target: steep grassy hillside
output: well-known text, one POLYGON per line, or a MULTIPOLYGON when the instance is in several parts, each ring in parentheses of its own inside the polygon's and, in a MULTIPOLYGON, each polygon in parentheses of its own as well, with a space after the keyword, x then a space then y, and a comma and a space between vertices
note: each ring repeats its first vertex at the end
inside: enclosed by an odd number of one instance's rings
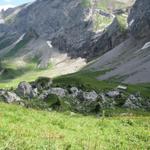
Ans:
MULTIPOLYGON (((114 80, 107 80, 101 81, 97 80, 97 77, 102 75, 105 74, 105 73, 110 70, 105 70, 107 71, 98 71, 94 72, 88 71, 82 71, 75 73, 58 77, 54 79, 54 85, 64 87, 70 87, 75 86, 83 89, 90 90, 94 90, 99 92, 100 91, 105 90, 105 91, 114 89, 114 88, 123 83, 118 82, 114 80)), ((128 87, 128 88, 127 92, 132 93, 140 92, 144 97, 150 97, 150 84, 148 83, 146 84, 133 84, 135 85, 129 84, 122 84, 124 85, 128 87)))
POLYGON ((6 149, 17 150, 55 150, 98 150, 102 149, 109 150, 127 150, 125 149, 148 150, 150 147, 149 143, 150 131, 150 119, 149 114, 142 113, 137 116, 130 112, 122 113, 122 114, 131 116, 122 116, 106 118, 104 116, 100 118, 92 116, 83 116, 78 114, 67 112, 63 113, 38 111, 30 109, 26 109, 19 106, 11 105, 0 103, 0 149, 2 150, 6 149))

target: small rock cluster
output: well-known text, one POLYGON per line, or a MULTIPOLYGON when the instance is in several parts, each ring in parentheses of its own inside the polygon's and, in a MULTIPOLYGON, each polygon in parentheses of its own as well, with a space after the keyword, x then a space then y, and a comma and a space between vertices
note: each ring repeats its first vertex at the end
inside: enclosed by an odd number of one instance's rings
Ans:
POLYGON ((26 101, 34 101, 34 100, 47 103, 50 109, 51 108, 60 107, 64 109, 70 109, 70 110, 79 112, 84 113, 97 112, 100 110, 110 108, 121 107, 133 109, 150 109, 150 100, 146 100, 139 95, 141 94, 125 94, 128 93, 122 90, 127 88, 117 88, 114 90, 99 93, 93 90, 91 91, 85 91, 76 87, 72 87, 68 89, 65 89, 61 87, 52 87, 52 80, 48 78, 43 77, 39 77, 35 82, 29 83, 24 81, 19 84, 16 90, 12 91, 2 90, 0 90, 0 97, 4 102, 11 103, 16 103, 20 104, 24 106, 26 101))

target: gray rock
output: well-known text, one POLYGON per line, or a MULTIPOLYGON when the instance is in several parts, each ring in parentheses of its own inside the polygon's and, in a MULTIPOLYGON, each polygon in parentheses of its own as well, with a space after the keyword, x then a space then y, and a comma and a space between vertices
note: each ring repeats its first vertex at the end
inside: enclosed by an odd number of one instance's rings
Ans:
POLYGON ((123 106, 125 108, 136 109, 140 109, 138 108, 140 107, 135 104, 129 99, 128 98, 123 106))
POLYGON ((98 94, 94 91, 88 92, 80 91, 77 97, 70 97, 70 101, 69 101, 71 104, 72 109, 76 110, 76 111, 84 113, 88 113, 96 110, 97 106, 99 105, 98 102, 98 94))
POLYGON ((48 90, 44 90, 39 96, 38 99, 44 100, 45 99, 50 95, 52 94, 58 96, 59 97, 63 97, 67 96, 67 90, 66 90, 62 88, 52 88, 48 90))
POLYGON ((20 97, 17 96, 14 92, 4 91, 2 92, 0 92, 0 96, 4 99, 5 102, 10 103, 17 102, 21 102, 22 101, 20 97))
POLYGON ((77 97, 80 91, 79 91, 77 87, 71 87, 70 90, 72 98, 73 97, 77 97))
POLYGON ((62 88, 52 88, 49 90, 49 94, 53 94, 56 95, 60 97, 65 97, 67 93, 67 90, 66 90, 62 88))
POLYGON ((98 94, 94 91, 90 92, 83 92, 83 99, 86 101, 96 101, 98 97, 98 94))
POLYGON ((38 96, 38 90, 39 89, 35 88, 33 90, 32 88, 32 93, 31 97, 33 97, 33 98, 38 96))
POLYGON ((24 97, 32 98, 37 96, 37 92, 36 94, 35 90, 33 90, 31 85, 27 82, 24 81, 20 83, 19 84, 16 90, 16 91, 19 96, 24 97))
POLYGON ((6 91, 4 90, 0 90, 0 96, 4 95, 6 91))
POLYGON ((125 105, 124 103, 123 107, 133 109, 137 109, 142 108, 142 98, 140 97, 135 97, 132 93, 125 102, 125 105))
POLYGON ((120 92, 118 91, 110 91, 106 93, 107 96, 112 98, 116 98, 116 97, 120 96, 120 92))
POLYGON ((99 96, 99 104, 101 109, 114 108, 116 104, 115 100, 113 98, 107 97, 106 97, 104 93, 100 93, 99 96))
POLYGON ((49 95, 51 90, 47 90, 43 91, 39 96, 38 99, 42 100, 46 99, 48 95, 49 95))

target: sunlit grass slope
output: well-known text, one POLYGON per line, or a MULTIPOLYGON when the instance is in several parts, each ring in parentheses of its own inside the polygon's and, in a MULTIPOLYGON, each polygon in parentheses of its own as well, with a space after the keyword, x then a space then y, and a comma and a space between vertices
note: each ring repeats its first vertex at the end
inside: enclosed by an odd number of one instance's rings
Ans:
POLYGON ((137 92, 140 92, 142 96, 150 98, 150 83, 137 84, 133 85, 129 84, 123 84, 114 80, 105 80, 103 81, 97 80, 97 77, 105 73, 108 70, 104 71, 99 71, 93 72, 88 70, 86 71, 80 71, 76 73, 66 75, 55 78, 54 79, 54 85, 56 86, 67 87, 71 87, 73 86, 84 89, 85 90, 94 90, 98 92, 110 90, 115 89, 118 85, 122 85, 127 86, 127 90, 126 92, 133 94, 137 92))
POLYGON ((131 114, 127 117, 123 116, 106 118, 104 117, 101 118, 92 116, 84 116, 67 112, 66 113, 50 112, 39 111, 30 109, 26 109, 19 106, 11 105, 0 103, 0 149, 3 150, 66 150, 101 150, 125 150, 129 149, 142 150, 146 150, 150 149, 149 141, 150 135, 150 116, 132 116, 131 114))
POLYGON ((47 75, 49 71, 51 71, 52 66, 50 63, 49 66, 47 68, 43 69, 38 68, 37 61, 32 60, 26 61, 21 58, 16 58, 18 59, 8 59, 1 61, 2 73, 1 75, 0 73, 0 88, 4 88, 15 87, 17 86, 19 82, 24 81, 32 81, 38 78, 38 77, 43 75, 47 73, 47 75))

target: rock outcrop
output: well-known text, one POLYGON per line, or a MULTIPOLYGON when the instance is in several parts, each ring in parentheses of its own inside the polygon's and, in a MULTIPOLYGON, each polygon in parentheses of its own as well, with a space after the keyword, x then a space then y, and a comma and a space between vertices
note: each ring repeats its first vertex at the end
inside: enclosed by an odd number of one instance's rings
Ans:
POLYGON ((89 66, 88 69, 97 70, 95 71, 105 70, 109 70, 107 73, 101 76, 97 77, 97 79, 101 80, 105 80, 112 79, 112 78, 125 83, 135 84, 140 83, 149 83, 150 81, 150 75, 149 77, 150 72, 149 67, 150 69, 150 58, 149 60, 150 52, 149 42, 150 40, 150 1, 148 0, 136 0, 135 4, 133 6, 130 11, 128 19, 128 34, 127 39, 122 41, 119 45, 114 48, 98 58, 97 59, 94 63, 89 66))
POLYGON ((37 94, 36 90, 33 90, 31 85, 27 82, 24 81, 20 83, 17 88, 16 91, 18 95, 23 97, 32 98, 37 96, 37 94))
MULTIPOLYGON (((84 0, 55 0, 51 1, 47 0, 37 0, 37 1, 14 8, 8 10, 3 12, 3 16, 6 21, 4 24, 0 24, 1 28, 0 29, 0 33, 3 33, 8 36, 4 37, 12 36, 11 41, 18 40, 18 38, 25 34, 25 35, 31 31, 35 31, 34 32, 38 37, 33 37, 28 41, 35 39, 41 39, 45 41, 45 43, 48 41, 52 41, 52 46, 60 51, 64 53, 68 53, 71 57, 82 57, 86 58, 90 60, 96 56, 100 55, 118 45, 125 37, 120 30, 119 23, 115 18, 112 24, 108 23, 104 26, 111 26, 107 28, 101 28, 101 32, 97 33, 94 28, 95 24, 94 20, 99 18, 94 18, 95 13, 100 16, 106 17, 107 20, 109 14, 109 18, 114 18, 114 15, 110 14, 106 12, 102 10, 97 12, 95 7, 91 7, 96 3, 92 0, 89 3, 92 5, 86 6, 84 0)), ((33 52, 33 49, 29 50, 33 52)), ((35 49, 40 48, 39 46, 35 49)))
MULTIPOLYGON (((119 107, 131 109, 144 109, 149 110, 150 108, 150 100, 147 98, 142 97, 139 92, 138 92, 134 94, 128 93, 127 91, 116 89, 108 90, 110 91, 97 92, 93 90, 89 91, 84 90, 76 87, 64 88, 60 87, 56 87, 55 88, 53 84, 49 87, 43 85, 39 87, 41 88, 37 88, 34 87, 39 80, 39 79, 31 83, 31 84, 27 82, 21 82, 18 86, 16 90, 15 89, 16 93, 14 91, 8 90, 0 90, 0 100, 3 100, 4 102, 21 104, 22 106, 40 108, 48 110, 51 109, 56 109, 67 110, 76 111, 82 113, 92 113, 90 112, 96 113, 105 109, 107 109, 119 107), (35 92, 34 94, 35 90, 36 89, 36 94, 35 92)), ((45 80, 53 82, 51 80, 51 79, 45 78, 45 80)), ((44 83, 47 85, 47 82, 44 83)), ((42 79, 44 79, 43 76, 42 79)))

